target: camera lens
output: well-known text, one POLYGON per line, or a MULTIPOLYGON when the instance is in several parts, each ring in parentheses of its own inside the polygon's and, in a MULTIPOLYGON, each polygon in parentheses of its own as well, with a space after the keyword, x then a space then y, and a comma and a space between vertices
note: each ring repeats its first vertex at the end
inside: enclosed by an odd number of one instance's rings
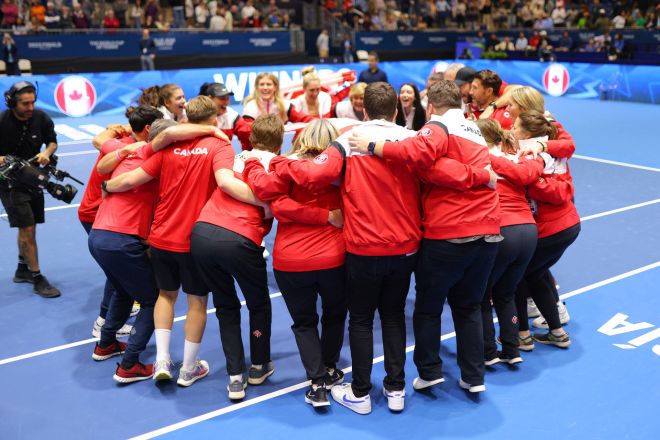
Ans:
POLYGON ((55 199, 64 201, 65 203, 70 204, 79 190, 69 184, 63 185, 51 182, 48 182, 47 186, 47 190, 55 199))

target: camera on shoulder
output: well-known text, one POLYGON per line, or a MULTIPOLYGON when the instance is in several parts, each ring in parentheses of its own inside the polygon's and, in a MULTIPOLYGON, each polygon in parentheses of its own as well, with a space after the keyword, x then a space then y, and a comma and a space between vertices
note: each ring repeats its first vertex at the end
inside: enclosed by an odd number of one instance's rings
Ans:
POLYGON ((27 160, 14 156, 9 155, 5 157, 4 165, 0 166, 0 180, 4 180, 8 182, 10 186, 19 186, 34 190, 46 190, 51 196, 68 204, 72 202, 78 190, 70 184, 60 184, 50 180, 51 177, 59 181, 63 181, 66 177, 84 186, 84 183, 73 177, 67 172, 56 168, 58 159, 56 155, 50 156, 50 162, 47 166, 39 167, 32 163, 34 159, 27 160))

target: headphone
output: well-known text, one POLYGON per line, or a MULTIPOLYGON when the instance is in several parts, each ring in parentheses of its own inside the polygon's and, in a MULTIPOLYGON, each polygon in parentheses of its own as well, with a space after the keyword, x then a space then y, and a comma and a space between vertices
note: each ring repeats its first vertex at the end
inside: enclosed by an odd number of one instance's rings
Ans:
POLYGON ((4 93, 5 103, 8 109, 14 109, 17 104, 16 100, 16 96, 22 93, 29 92, 35 93, 35 98, 36 100, 38 90, 36 86, 30 82, 26 81, 21 81, 12 85, 11 88, 4 93))

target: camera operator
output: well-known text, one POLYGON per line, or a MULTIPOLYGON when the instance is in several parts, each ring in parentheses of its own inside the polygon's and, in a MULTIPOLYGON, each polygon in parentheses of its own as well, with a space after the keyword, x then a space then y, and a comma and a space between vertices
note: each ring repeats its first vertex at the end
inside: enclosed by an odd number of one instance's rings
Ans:
MULTIPOLYGON (((36 164, 43 166, 50 163, 50 158, 57 149, 57 143, 53 120, 44 112, 35 108, 36 88, 31 82, 21 81, 14 84, 4 95, 7 108, 0 116, 0 165, 4 164, 6 155, 12 155, 25 160, 35 159, 36 164), (46 149, 41 153, 41 148, 45 143, 46 149)), ((40 272, 36 239, 36 224, 44 223, 44 196, 41 190, 30 189, 19 184, 0 180, 0 198, 8 216, 11 228, 18 228, 18 265, 13 281, 17 283, 33 283, 35 292, 46 299, 60 296, 60 291, 51 285, 40 272)))

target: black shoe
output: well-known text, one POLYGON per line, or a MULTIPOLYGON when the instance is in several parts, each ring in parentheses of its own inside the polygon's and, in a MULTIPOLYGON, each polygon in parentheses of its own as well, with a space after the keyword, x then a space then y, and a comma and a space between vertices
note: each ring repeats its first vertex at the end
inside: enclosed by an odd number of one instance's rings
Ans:
POLYGON ((47 298, 55 298, 61 295, 60 291, 56 288, 52 286, 44 276, 39 276, 34 278, 34 292, 42 297, 47 298))
POLYGON ((253 385, 259 385, 263 383, 266 379, 268 377, 273 374, 274 370, 274 365, 272 361, 269 361, 265 364, 258 368, 254 366, 254 365, 250 367, 248 374, 248 384, 253 385))
POLYGON ((25 270, 19 269, 17 269, 14 276, 13 281, 13 282, 18 283, 27 283, 34 284, 35 282, 29 269, 25 270))
POLYGON ((325 387, 330 390, 334 385, 338 385, 344 381, 344 374, 342 370, 335 368, 332 374, 328 372, 324 378, 325 387))
POLYGON ((315 389, 311 385, 305 395, 305 402, 312 405, 315 408, 319 407, 330 406, 330 403, 327 397, 327 389, 323 386, 319 386, 315 389))

